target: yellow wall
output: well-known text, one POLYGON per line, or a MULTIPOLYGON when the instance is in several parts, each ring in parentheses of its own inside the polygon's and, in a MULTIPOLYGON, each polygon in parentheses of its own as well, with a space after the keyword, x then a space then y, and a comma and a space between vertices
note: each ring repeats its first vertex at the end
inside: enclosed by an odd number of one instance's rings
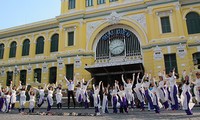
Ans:
MULTIPOLYGON (((137 2, 133 1, 129 3, 125 0, 121 0, 111 3, 107 0, 105 5, 97 5, 96 0, 94 0, 94 6, 87 8, 85 5, 85 0, 81 0, 81 2, 77 2, 75 10, 68 10, 68 4, 67 0, 63 0, 61 4, 61 15, 52 20, 35 23, 29 25, 0 31, 0 36, 4 35, 9 37, 0 38, 0 42, 5 44, 4 60, 0 60, 0 67, 5 66, 5 73, 8 71, 10 66, 12 71, 15 65, 19 66, 20 70, 27 69, 27 65, 30 63, 32 65, 33 69, 31 74, 27 74, 27 83, 34 84, 33 75, 33 70, 36 68, 42 68, 42 64, 47 60, 48 67, 57 66, 57 59, 62 56, 65 64, 74 64, 74 59, 78 54, 81 58, 82 64, 80 68, 73 68, 77 78, 80 79, 85 78, 86 80, 91 78, 91 74, 85 70, 85 64, 90 65, 95 64, 94 59, 95 51, 93 51, 93 45, 98 34, 103 30, 112 25, 104 20, 115 10, 120 16, 119 24, 130 27, 138 33, 140 42, 141 43, 144 66, 146 72, 152 72, 153 76, 157 76, 157 73, 165 68, 164 59, 158 60, 154 60, 153 56, 155 46, 160 46, 163 54, 174 53, 177 53, 177 47, 181 41, 185 44, 187 53, 185 57, 181 58, 176 54, 179 72, 181 75, 181 71, 185 69, 188 71, 193 68, 193 62, 192 54, 198 51, 197 46, 189 47, 195 43, 195 39, 200 39, 200 34, 188 35, 185 16, 189 11, 194 11, 200 14, 200 4, 185 5, 185 6, 178 8, 180 2, 172 1, 167 3, 166 1, 160 3, 156 3, 152 0, 145 0, 141 2, 137 2), (170 16, 172 32, 171 33, 163 34, 161 32, 159 17, 159 12, 171 11, 170 16), (45 40, 44 54, 40 55, 35 55, 35 41, 39 36, 43 36, 45 40), (54 53, 50 53, 50 38, 54 33, 59 33, 59 51, 54 53), (26 38, 30 39, 30 53, 28 57, 22 57, 22 47, 21 45, 26 38), (9 60, 9 46, 12 41, 17 41, 17 54, 15 58, 9 60), (67 31, 71 29, 75 30, 75 46, 67 46, 67 31), (145 17, 146 29, 139 22, 129 17, 139 14, 143 14, 145 17), (95 29, 88 40, 88 24, 94 23, 94 28, 89 29, 95 29), (49 60, 54 61, 52 66, 52 62, 48 62, 49 60), (18 64, 23 64, 24 68, 18 64), (170 53, 169 51, 169 47, 170 45, 170 53)), ((57 81, 63 80, 63 76, 65 76, 65 67, 61 70, 57 68, 57 81)), ((42 74, 42 83, 48 83, 49 72, 42 74)), ((1 77, 0 81, 5 86, 7 77, 6 74, 1 77)), ((19 80, 19 74, 16 77, 16 84, 19 80)))

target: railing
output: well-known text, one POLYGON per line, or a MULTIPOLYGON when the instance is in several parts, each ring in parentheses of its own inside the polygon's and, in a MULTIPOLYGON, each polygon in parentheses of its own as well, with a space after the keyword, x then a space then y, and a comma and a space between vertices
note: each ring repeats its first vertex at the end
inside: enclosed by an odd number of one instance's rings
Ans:
POLYGON ((135 53, 131 53, 126 55, 128 56, 122 56, 112 57, 106 56, 96 57, 95 64, 112 63, 115 62, 124 62, 133 61, 131 62, 138 61, 142 61, 143 58, 142 57, 141 53, 139 52, 135 53))

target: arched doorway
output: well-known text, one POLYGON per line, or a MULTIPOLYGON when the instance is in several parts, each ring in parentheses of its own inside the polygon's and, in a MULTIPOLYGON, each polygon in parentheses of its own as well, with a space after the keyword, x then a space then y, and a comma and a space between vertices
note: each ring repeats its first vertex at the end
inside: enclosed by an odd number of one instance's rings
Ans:
POLYGON ((121 76, 123 73, 125 78, 131 78, 132 80, 132 75, 133 73, 137 73, 139 72, 143 74, 144 72, 143 62, 141 48, 137 33, 134 33, 134 30, 129 27, 122 25, 116 25, 114 26, 109 26, 100 32, 98 36, 97 36, 93 46, 93 50, 95 53, 95 64, 91 66, 86 66, 85 69, 90 72, 97 82, 102 81, 105 83, 113 84, 115 79, 116 80, 121 80, 121 76))

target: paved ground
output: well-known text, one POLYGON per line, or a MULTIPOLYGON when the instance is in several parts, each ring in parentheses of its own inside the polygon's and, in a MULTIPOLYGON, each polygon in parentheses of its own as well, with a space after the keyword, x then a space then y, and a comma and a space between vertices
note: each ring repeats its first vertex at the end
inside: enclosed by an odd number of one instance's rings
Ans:
MULTIPOLYGON (((54 112, 59 113, 73 113, 71 112, 80 113, 90 113, 85 116, 63 116, 55 115, 51 116, 43 115, 23 115, 16 113, 18 112, 13 112, 8 114, 4 113, 0 113, 0 120, 119 120, 123 119, 128 120, 153 120, 157 119, 164 120, 174 119, 175 120, 179 119, 184 120, 200 120, 200 107, 195 107, 193 110, 194 115, 190 116, 185 115, 185 112, 182 110, 177 111, 173 111, 169 110, 169 111, 162 110, 160 114, 156 114, 152 111, 146 111, 140 112, 139 109, 134 109, 133 111, 129 111, 129 113, 119 114, 121 113, 115 114, 112 113, 108 114, 104 114, 100 116, 89 116, 89 115, 94 113, 94 110, 92 109, 69 109, 58 110, 54 109, 52 110, 53 114, 54 112)), ((112 112, 112 108, 108 111, 112 112)), ((46 111, 43 109, 39 111, 46 111)), ((38 110, 37 108, 36 113, 38 110)))

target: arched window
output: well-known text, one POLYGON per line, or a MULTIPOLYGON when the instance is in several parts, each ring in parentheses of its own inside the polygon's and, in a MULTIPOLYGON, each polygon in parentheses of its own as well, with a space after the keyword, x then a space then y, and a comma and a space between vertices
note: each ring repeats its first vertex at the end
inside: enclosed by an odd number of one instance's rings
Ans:
POLYGON ((59 38, 59 34, 54 34, 51 38, 51 45, 50 52, 57 52, 58 50, 59 38))
POLYGON ((12 58, 16 56, 17 43, 14 41, 10 44, 10 49, 9 58, 12 58))
POLYGON ((44 37, 39 37, 36 42, 36 54, 43 54, 44 50, 44 37))
POLYGON ((199 28, 200 24, 200 15, 198 13, 194 12, 191 12, 186 15, 186 20, 187 24, 188 34, 191 34, 200 33, 200 26, 199 28))
POLYGON ((25 41, 24 39, 22 51, 22 56, 28 56, 29 54, 30 45, 30 41, 31 40, 27 39, 25 41))
POLYGON ((128 56, 142 55, 141 54, 141 50, 139 41, 136 35, 129 30, 127 29, 121 28, 118 28, 107 31, 102 37, 101 37, 97 45, 96 50, 96 59, 108 59, 112 57, 123 56, 127 57, 128 56))
POLYGON ((4 44, 0 44, 0 59, 3 59, 4 53, 4 44))

